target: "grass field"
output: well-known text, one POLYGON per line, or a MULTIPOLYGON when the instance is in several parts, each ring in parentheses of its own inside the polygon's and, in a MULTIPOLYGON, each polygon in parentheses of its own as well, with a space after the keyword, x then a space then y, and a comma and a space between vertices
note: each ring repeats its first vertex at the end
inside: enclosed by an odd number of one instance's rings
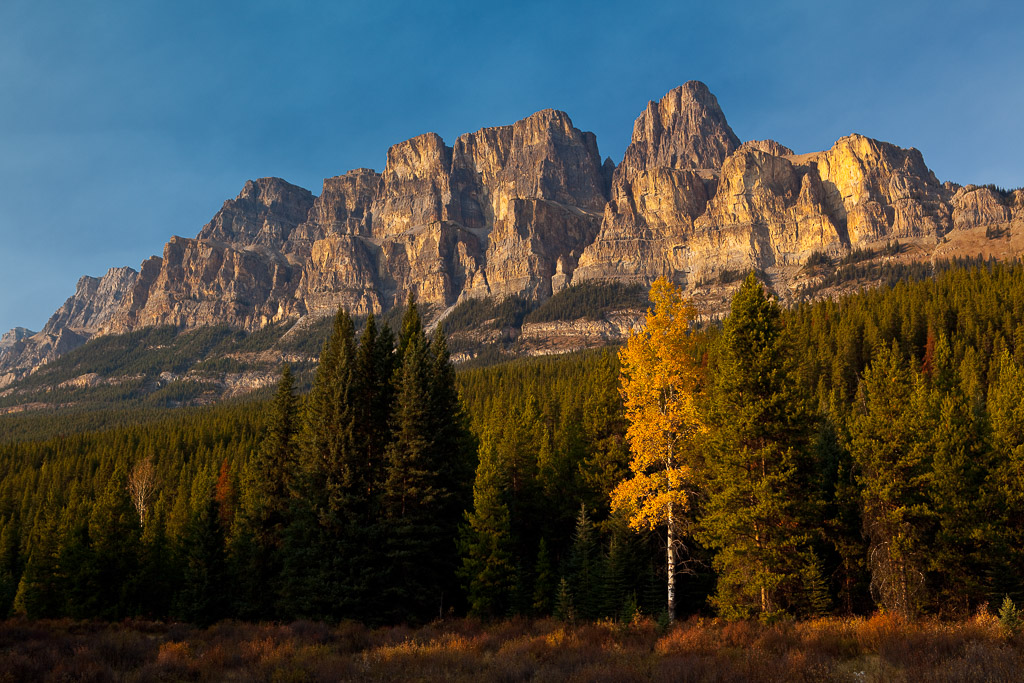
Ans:
POLYGON ((84 622, 8 620, 0 623, 0 681, 449 681, 910 681, 1019 681, 1024 674, 1024 639, 1006 632, 995 617, 983 615, 961 622, 904 622, 888 616, 781 623, 770 626, 691 619, 664 630, 651 620, 640 619, 629 625, 607 623, 568 625, 552 620, 515 620, 485 625, 469 619, 439 622, 418 628, 394 627, 372 629, 356 624, 327 625, 305 621, 282 625, 223 622, 203 630, 184 625, 135 621, 113 624, 84 622))

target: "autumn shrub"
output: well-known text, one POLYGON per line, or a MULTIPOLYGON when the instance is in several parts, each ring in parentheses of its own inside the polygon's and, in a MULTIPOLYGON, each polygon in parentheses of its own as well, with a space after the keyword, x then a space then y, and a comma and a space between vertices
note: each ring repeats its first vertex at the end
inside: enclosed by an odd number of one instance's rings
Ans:
POLYGON ((84 683, 95 682, 115 681, 115 674, 113 670, 99 659, 95 652, 84 646, 75 649, 70 657, 60 657, 44 679, 51 681, 80 681, 84 683))
POLYGON ((719 630, 720 646, 727 647, 748 648, 752 646, 762 634, 766 627, 759 622, 744 620, 724 623, 719 630))
POLYGON ((140 680, 188 680, 196 677, 198 673, 198 668, 192 657, 190 645, 186 642, 178 641, 167 641, 160 645, 155 661, 142 670, 140 680))
POLYGON ((856 622, 855 637, 859 646, 863 650, 876 652, 882 642, 889 638, 901 628, 904 620, 894 614, 884 614, 878 613, 866 619, 858 619, 856 622))
POLYGON ((861 649, 855 634, 855 620, 835 618, 821 618, 806 622, 798 622, 794 628, 804 650, 824 658, 841 660, 854 658, 860 653, 861 649))
POLYGON ((131 628, 120 627, 98 633, 91 642, 91 646, 95 649, 97 656, 114 670, 130 670, 139 666, 154 656, 157 646, 144 634, 131 628))
POLYGON ((370 645, 369 629, 361 623, 350 621, 343 621, 329 631, 328 639, 323 641, 318 640, 314 642, 330 642, 336 651, 344 653, 352 653, 361 651, 370 645))
POLYGON ((714 652, 720 645, 720 634, 703 619, 697 618, 691 618, 685 622, 677 624, 656 642, 655 651, 659 654, 700 654, 714 652))
POLYGON ((281 671, 281 677, 286 679, 292 676, 297 676, 296 680, 313 681, 326 683, 342 680, 355 680, 362 669, 358 668, 350 655, 340 653, 328 645, 309 645, 298 650, 288 668, 281 671))
POLYGON ((742 671, 735 657, 716 657, 700 654, 675 654, 667 656, 660 657, 653 663, 649 680, 656 683, 702 683, 708 681, 714 681, 721 683, 744 680, 742 671))
POLYGON ((780 657, 798 645, 798 641, 789 625, 780 623, 763 629, 751 644, 751 648, 771 656, 780 657))
POLYGON ((940 669, 928 673, 928 679, 938 682, 983 681, 993 683, 1020 681, 1023 663, 1019 651, 1015 652, 1012 648, 996 643, 984 643, 975 641, 967 644, 962 653, 957 657, 944 663, 940 669))

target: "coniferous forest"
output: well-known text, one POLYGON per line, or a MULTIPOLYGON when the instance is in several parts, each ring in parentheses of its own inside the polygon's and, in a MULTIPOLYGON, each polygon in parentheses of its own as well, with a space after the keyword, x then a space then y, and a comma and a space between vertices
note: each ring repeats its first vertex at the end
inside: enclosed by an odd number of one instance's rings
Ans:
POLYGON ((468 615, 490 622, 518 617, 626 624, 698 616, 761 624, 880 613, 898 618, 960 619, 998 611, 1005 627, 1016 633, 1024 597, 1024 265, 991 263, 829 300, 781 308, 752 273, 741 283, 724 320, 695 327, 695 312, 667 282, 654 286, 645 342, 611 349, 455 371, 442 333, 426 335, 413 301, 395 332, 370 317, 359 331, 343 310, 335 319, 309 394, 299 395, 285 366, 273 401, 212 407, 127 427, 0 444, 0 613, 33 618, 176 620, 203 626, 223 620, 358 622, 367 626, 424 625, 441 618, 468 615))

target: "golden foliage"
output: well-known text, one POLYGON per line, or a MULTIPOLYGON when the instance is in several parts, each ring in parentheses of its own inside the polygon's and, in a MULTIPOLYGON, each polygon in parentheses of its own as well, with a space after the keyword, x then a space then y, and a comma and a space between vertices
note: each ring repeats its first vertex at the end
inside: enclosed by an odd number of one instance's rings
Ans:
POLYGON ((632 332, 625 347, 620 352, 622 393, 628 425, 626 435, 633 458, 630 464, 631 477, 620 483, 612 493, 612 509, 626 511, 630 516, 630 524, 636 529, 653 528, 687 509, 694 474, 692 464, 696 439, 706 428, 696 404, 700 373, 693 356, 691 328, 697 310, 682 294, 681 290, 661 277, 651 287, 650 298, 654 308, 648 309, 644 330, 632 332))

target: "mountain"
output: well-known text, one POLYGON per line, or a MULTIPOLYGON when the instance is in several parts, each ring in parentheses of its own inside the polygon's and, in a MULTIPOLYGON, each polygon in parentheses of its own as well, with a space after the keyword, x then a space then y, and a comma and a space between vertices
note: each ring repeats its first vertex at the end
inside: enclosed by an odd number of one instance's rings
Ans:
MULTIPOLYGON (((252 333, 272 325, 304 329, 343 306, 356 315, 391 311, 413 292, 435 323, 462 308, 520 301, 526 309, 580 287, 644 286, 663 274, 684 285, 709 314, 721 309, 739 273, 756 268, 782 300, 829 293, 841 261, 928 262, 959 256, 1011 257, 1024 252, 1024 191, 939 182, 918 152, 855 134, 840 139, 828 150, 801 155, 773 140, 741 142, 705 84, 693 80, 650 102, 635 122, 631 142, 619 166, 601 159, 595 135, 575 129, 567 113, 546 109, 515 123, 461 135, 451 146, 431 132, 391 146, 383 173, 361 168, 324 181, 320 196, 275 177, 249 181, 194 238, 172 237, 160 255, 144 261, 138 271, 116 267, 100 278, 82 277, 75 292, 36 335, 16 335, 0 347, 0 387, 9 385, 89 339, 167 325, 187 329, 221 325, 252 333)), ((643 305, 631 304, 589 320, 565 313, 561 319, 493 318, 456 334, 472 357, 472 343, 515 342, 527 354, 556 351, 619 340, 639 317, 643 305)))

